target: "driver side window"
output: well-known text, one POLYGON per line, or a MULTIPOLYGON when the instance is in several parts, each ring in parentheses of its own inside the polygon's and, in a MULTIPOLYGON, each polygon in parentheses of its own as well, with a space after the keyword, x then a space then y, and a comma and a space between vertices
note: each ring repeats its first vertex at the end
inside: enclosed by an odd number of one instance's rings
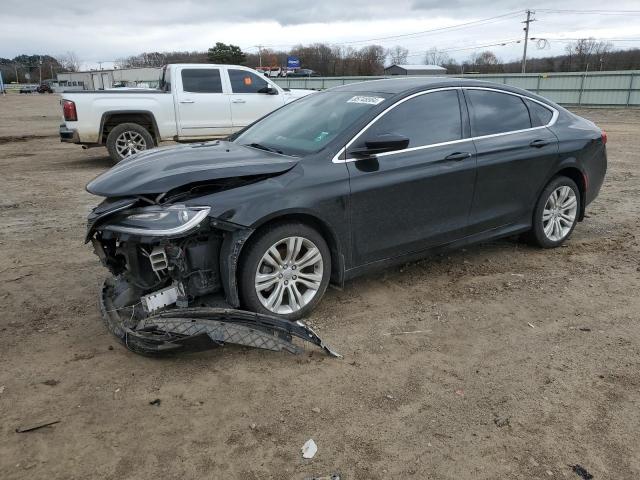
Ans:
POLYGON ((423 146, 462 139, 462 121, 457 90, 446 90, 423 94, 406 101, 394 108, 382 117, 365 132, 356 143, 362 144, 367 139, 386 134, 393 134, 406 137, 410 140, 408 148, 423 146))
POLYGON ((228 70, 232 91, 234 93, 264 93, 265 89, 272 87, 265 79, 265 78, 248 71, 235 69, 230 69, 228 70))

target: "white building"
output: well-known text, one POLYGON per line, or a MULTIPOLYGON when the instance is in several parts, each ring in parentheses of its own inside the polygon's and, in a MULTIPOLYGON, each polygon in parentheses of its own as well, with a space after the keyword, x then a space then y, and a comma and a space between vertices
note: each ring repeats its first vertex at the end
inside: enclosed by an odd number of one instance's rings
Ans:
POLYGON ((57 85, 53 85, 54 88, 61 90, 100 90, 118 87, 130 87, 153 88, 158 87, 161 68, 133 68, 129 69, 93 70, 88 71, 57 73, 57 85))
POLYGON ((398 64, 394 64, 384 69, 385 75, 443 75, 447 73, 446 68, 436 65, 420 65, 398 64))

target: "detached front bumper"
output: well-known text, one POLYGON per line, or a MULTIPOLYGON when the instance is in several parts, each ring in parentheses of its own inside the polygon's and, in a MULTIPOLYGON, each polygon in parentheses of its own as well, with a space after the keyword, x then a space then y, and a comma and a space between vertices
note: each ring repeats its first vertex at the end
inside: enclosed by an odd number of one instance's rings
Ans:
POLYGON ((293 336, 321 347, 329 356, 342 357, 326 345, 313 330, 300 321, 292 322, 257 313, 233 309, 209 307, 168 309, 154 315, 138 317, 136 313, 136 306, 120 309, 116 308, 112 299, 114 284, 113 280, 107 279, 103 286, 100 298, 100 306, 103 319, 108 329, 131 351, 145 355, 154 355, 182 351, 199 351, 219 347, 229 343, 275 351, 286 351, 297 354, 302 353, 302 348, 292 343, 293 336))
POLYGON ((61 142, 70 143, 76 143, 76 144, 80 143, 80 139, 77 130, 67 128, 65 124, 61 124, 59 128, 59 134, 61 142))

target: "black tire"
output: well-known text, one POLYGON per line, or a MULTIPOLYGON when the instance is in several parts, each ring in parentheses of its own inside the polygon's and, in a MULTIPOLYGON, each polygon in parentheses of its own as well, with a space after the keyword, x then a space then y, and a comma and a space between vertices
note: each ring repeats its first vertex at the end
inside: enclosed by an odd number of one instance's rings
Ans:
POLYGON ((563 244, 570 236, 578 222, 578 218, 581 211, 581 193, 575 182, 570 178, 562 176, 557 176, 552 179, 541 193, 534 210, 532 228, 525 236, 527 241, 542 248, 555 248, 563 244), (544 232, 543 217, 543 213, 546 203, 553 191, 563 186, 566 186, 573 190, 576 200, 576 209, 575 218, 569 230, 562 238, 555 240, 550 239, 544 232))
POLYGON ((153 138, 149 131, 141 125, 134 123, 122 123, 111 129, 107 137, 106 146, 110 156, 114 163, 118 163, 129 155, 123 155, 119 153, 116 144, 117 139, 124 133, 129 132, 140 135, 144 141, 145 146, 142 150, 150 149, 155 147, 155 143, 153 138))
POLYGON ((322 236, 314 229, 305 224, 297 222, 287 222, 268 226, 256 232, 245 246, 243 250, 238 277, 240 298, 243 306, 249 310, 290 320, 297 320, 304 317, 315 308, 320 301, 325 292, 329 282, 331 273, 331 254, 326 242, 322 236), (270 310, 263 305, 258 297, 255 286, 255 276, 260 263, 267 250, 279 241, 293 236, 305 238, 314 244, 318 249, 322 258, 322 277, 320 285, 315 294, 304 307, 291 313, 278 313, 270 310))

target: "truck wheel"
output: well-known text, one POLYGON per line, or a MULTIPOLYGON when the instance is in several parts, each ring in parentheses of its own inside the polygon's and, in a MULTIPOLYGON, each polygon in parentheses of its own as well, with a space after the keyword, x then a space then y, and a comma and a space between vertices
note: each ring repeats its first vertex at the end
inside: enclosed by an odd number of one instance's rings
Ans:
POLYGON ((111 130, 107 138, 106 145, 111 158, 116 163, 129 156, 154 147, 155 143, 149 131, 140 125, 135 123, 124 123, 118 125, 111 130))

